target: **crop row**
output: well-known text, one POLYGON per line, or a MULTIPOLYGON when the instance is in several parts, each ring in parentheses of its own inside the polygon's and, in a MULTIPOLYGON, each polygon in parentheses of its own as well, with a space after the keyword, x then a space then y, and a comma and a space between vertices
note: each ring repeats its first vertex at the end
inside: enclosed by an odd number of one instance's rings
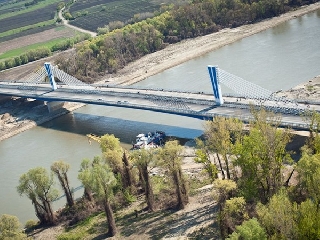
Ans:
POLYGON ((103 27, 110 22, 115 21, 119 21, 126 22, 134 16, 135 14, 147 12, 152 12, 158 9, 160 6, 153 5, 146 1, 136 1, 136 2, 118 4, 118 6, 112 8, 108 7, 103 11, 101 11, 101 8, 97 9, 93 8, 88 9, 88 13, 84 16, 79 17, 74 20, 75 21, 69 22, 73 25, 93 31, 97 31, 97 27, 103 27), (131 6, 132 3, 135 6, 131 6))
POLYGON ((7 14, 5 13, 15 12, 20 10, 24 8, 24 6, 25 6, 23 1, 21 2, 12 3, 12 1, 1 1, 0 8, 0 15, 7 14))
POLYGON ((30 25, 49 20, 54 18, 55 13, 56 9, 56 4, 52 4, 40 9, 39 9, 14 16, 3 19, 0 20, 0 32, 5 32, 9 30, 18 28, 30 25))
POLYGON ((54 24, 50 25, 48 25, 40 27, 36 27, 32 28, 22 31, 20 31, 16 33, 9 35, 1 37, 0 38, 0 43, 3 42, 7 41, 21 37, 42 32, 56 27, 56 25, 54 24))
MULTIPOLYGON (((122 1, 116 0, 93 0, 89 1, 83 0, 79 1, 79 0, 73 4, 70 8, 70 12, 82 11, 83 10, 88 10, 88 8, 95 7, 95 6, 104 4, 108 5, 113 4, 117 5, 117 4, 122 1)), ((130 0, 126 1, 129 2, 129 1, 130 0)))

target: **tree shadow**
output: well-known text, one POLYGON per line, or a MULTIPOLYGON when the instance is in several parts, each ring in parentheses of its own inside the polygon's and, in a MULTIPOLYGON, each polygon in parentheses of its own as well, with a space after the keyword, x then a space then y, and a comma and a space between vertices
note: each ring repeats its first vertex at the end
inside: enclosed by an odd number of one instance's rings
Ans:
POLYGON ((212 202, 190 211, 181 212, 173 210, 167 210, 150 213, 144 213, 136 217, 134 213, 127 214, 117 221, 119 227, 121 227, 121 236, 128 237, 128 238, 132 235, 136 236, 140 235, 149 236, 149 239, 158 239, 185 236, 188 230, 192 229, 197 234, 192 234, 193 237, 200 235, 204 237, 198 239, 219 239, 220 237, 218 227, 214 220, 217 219, 218 213, 218 207, 212 202), (198 230, 207 228, 206 233, 201 235, 201 231, 198 230))

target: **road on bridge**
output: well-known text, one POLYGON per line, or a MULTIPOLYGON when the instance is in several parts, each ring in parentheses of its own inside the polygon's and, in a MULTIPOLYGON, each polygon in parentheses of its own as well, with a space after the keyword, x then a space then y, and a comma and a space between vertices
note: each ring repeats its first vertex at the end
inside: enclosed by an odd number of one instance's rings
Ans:
MULTIPOLYGON (((0 82, 0 94, 29 98, 47 101, 58 101, 75 102, 131 108, 142 109, 200 118, 207 119, 217 115, 229 117, 238 117, 246 122, 253 118, 250 113, 249 106, 251 103, 259 105, 259 100, 246 99, 238 97, 224 97, 225 104, 222 106, 217 106, 213 94, 198 92, 189 92, 169 91, 161 89, 156 90, 109 86, 110 85, 82 85, 76 86, 58 85, 58 89, 53 91, 50 85, 45 83, 30 85, 17 82, 0 82)), ((307 124, 304 121, 301 116, 282 114, 282 122, 284 126, 288 125, 294 128, 307 128, 307 124)), ((306 104, 300 103, 281 103, 273 101, 263 102, 265 106, 279 107, 284 108, 278 104, 286 104, 285 108, 304 109, 308 109, 306 104)), ((320 105, 310 105, 309 109, 320 110, 320 105)))

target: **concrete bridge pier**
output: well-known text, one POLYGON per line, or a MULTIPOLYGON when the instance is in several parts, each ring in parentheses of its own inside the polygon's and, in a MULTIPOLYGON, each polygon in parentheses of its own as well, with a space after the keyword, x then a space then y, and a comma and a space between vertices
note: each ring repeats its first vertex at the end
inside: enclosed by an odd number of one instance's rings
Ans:
POLYGON ((47 103, 46 103, 49 113, 53 112, 60 109, 64 107, 65 102, 59 101, 47 101, 47 103))

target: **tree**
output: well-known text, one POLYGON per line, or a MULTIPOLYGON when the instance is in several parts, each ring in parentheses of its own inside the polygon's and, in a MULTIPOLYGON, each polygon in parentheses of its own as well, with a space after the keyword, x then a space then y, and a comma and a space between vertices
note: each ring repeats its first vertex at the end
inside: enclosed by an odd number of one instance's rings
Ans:
POLYGON ((105 162, 109 164, 109 165, 112 169, 115 175, 119 174, 117 173, 122 173, 123 169, 122 159, 123 155, 123 150, 120 145, 120 140, 113 135, 106 134, 100 137, 100 148, 102 152, 105 162))
POLYGON ((70 167, 70 165, 62 160, 54 162, 51 166, 51 169, 53 172, 57 177, 66 196, 68 206, 70 207, 74 206, 74 201, 72 192, 70 188, 67 173, 70 167))
MULTIPOLYGON (((79 171, 80 173, 83 172, 89 171, 91 166, 90 165, 90 160, 88 159, 83 159, 81 163, 80 169, 79 171)), ((84 195, 85 199, 86 199, 91 202, 91 201, 95 200, 93 199, 93 195, 92 191, 89 186, 84 185, 84 195)))
POLYGON ((232 195, 232 192, 237 189, 237 185, 234 181, 227 179, 226 180, 216 179, 213 183, 213 194, 218 197, 219 215, 219 224, 221 235, 224 239, 227 235, 227 227, 228 229, 224 216, 223 218, 223 214, 226 202, 232 195))
POLYGON ((297 234, 296 229, 297 231, 296 218, 297 210, 294 204, 292 204, 288 197, 286 191, 282 190, 276 194, 272 197, 267 205, 264 205, 260 203, 257 206, 257 210, 258 218, 261 223, 266 229, 268 235, 274 239, 297 239, 297 234))
POLYGON ((320 113, 319 113, 315 111, 310 111, 305 114, 305 122, 309 123, 309 129, 310 135, 308 139, 307 146, 311 149, 312 153, 320 153, 320 132, 319 134, 320 128, 320 113))
POLYGON ((318 206, 320 203, 320 154, 310 155, 307 151, 303 151, 302 158, 298 161, 296 169, 298 173, 298 177, 299 181, 298 186, 306 196, 305 197, 309 198, 318 206))
POLYGON ((310 199, 305 200, 307 201, 301 203, 298 207, 297 221, 298 229, 298 238, 296 239, 320 239, 320 211, 318 205, 310 199))
POLYGON ((222 213, 221 212, 221 217, 225 223, 226 227, 228 228, 228 232, 232 232, 235 231, 235 227, 236 225, 240 225, 243 221, 248 219, 248 215, 246 209, 246 202, 244 198, 242 197, 234 197, 229 199, 225 201, 225 206, 222 213))
POLYGON ((180 146, 177 140, 172 140, 174 141, 168 141, 162 149, 160 149, 159 154, 159 162, 164 168, 168 170, 171 176, 176 188, 176 193, 178 202, 178 206, 176 206, 180 209, 184 209, 186 205, 189 201, 188 195, 188 191, 185 178, 183 175, 181 166, 182 162, 181 154, 182 152, 182 146, 180 146))
POLYGON ((111 199, 113 195, 113 189, 116 185, 117 181, 110 167, 105 163, 98 158, 96 158, 93 162, 89 164, 91 167, 85 169, 79 173, 78 178, 80 179, 84 186, 89 188, 94 192, 96 197, 102 199, 104 206, 108 224, 108 235, 115 236, 117 232, 114 215, 111 206, 111 199))
POLYGON ((54 187, 53 175, 52 177, 45 168, 38 167, 31 169, 26 173, 21 176, 20 175, 19 184, 17 188, 19 195, 26 195, 32 202, 34 206, 36 214, 40 221, 40 224, 48 224, 50 225, 55 224, 56 220, 51 204, 52 201, 58 197, 58 191, 54 187))
POLYGON ((15 216, 10 215, 6 214, 2 214, 0 218, 0 239, 3 240, 8 240, 13 239, 18 240, 23 239, 27 239, 27 237, 24 233, 23 235, 20 225, 19 219, 15 216))
POLYGON ((230 162, 229 158, 233 155, 234 146, 241 138, 242 133, 243 129, 243 125, 241 121, 234 118, 216 117, 211 121, 207 121, 205 127, 206 143, 211 151, 216 153, 219 163, 223 178, 225 178, 225 176, 220 159, 220 155, 223 160, 225 164, 227 177, 229 180, 231 177, 230 162))
POLYGON ((196 157, 194 158, 194 162, 203 164, 204 166, 205 171, 207 172, 212 183, 217 177, 218 179, 218 170, 216 166, 210 159, 210 154, 208 148, 201 139, 196 139, 196 143, 197 149, 195 153, 196 157))
POLYGON ((280 118, 271 113, 262 110, 258 112, 253 111, 252 113, 256 119, 250 124, 249 134, 243 137, 242 143, 237 145, 236 152, 237 157, 234 161, 234 165, 241 168, 241 176, 238 182, 239 188, 246 200, 254 200, 259 199, 263 202, 267 202, 273 194, 275 194, 283 185, 285 181, 283 178, 282 171, 284 167, 284 163, 291 164, 292 160, 289 154, 286 150, 286 146, 291 139, 290 133, 288 129, 278 129, 280 118))
POLYGON ((154 211, 155 209, 154 197, 153 190, 150 177, 149 174, 148 168, 154 159, 154 153, 153 151, 149 149, 150 150, 140 149, 142 150, 132 152, 131 154, 135 167, 136 165, 138 169, 141 177, 142 185, 144 186, 146 199, 149 211, 154 211))
POLYGON ((235 232, 234 232, 230 235, 229 236, 228 240, 232 240, 245 239, 250 240, 267 240, 267 235, 264 229, 259 223, 256 218, 252 218, 252 219, 245 221, 239 226, 237 226, 235 232))
POLYGON ((133 186, 133 179, 131 171, 131 169, 127 156, 125 152, 120 145, 120 140, 113 135, 106 134, 100 138, 100 147, 102 151, 103 157, 105 161, 112 169, 114 174, 119 176, 121 179, 123 187, 123 191, 129 187, 133 186))

